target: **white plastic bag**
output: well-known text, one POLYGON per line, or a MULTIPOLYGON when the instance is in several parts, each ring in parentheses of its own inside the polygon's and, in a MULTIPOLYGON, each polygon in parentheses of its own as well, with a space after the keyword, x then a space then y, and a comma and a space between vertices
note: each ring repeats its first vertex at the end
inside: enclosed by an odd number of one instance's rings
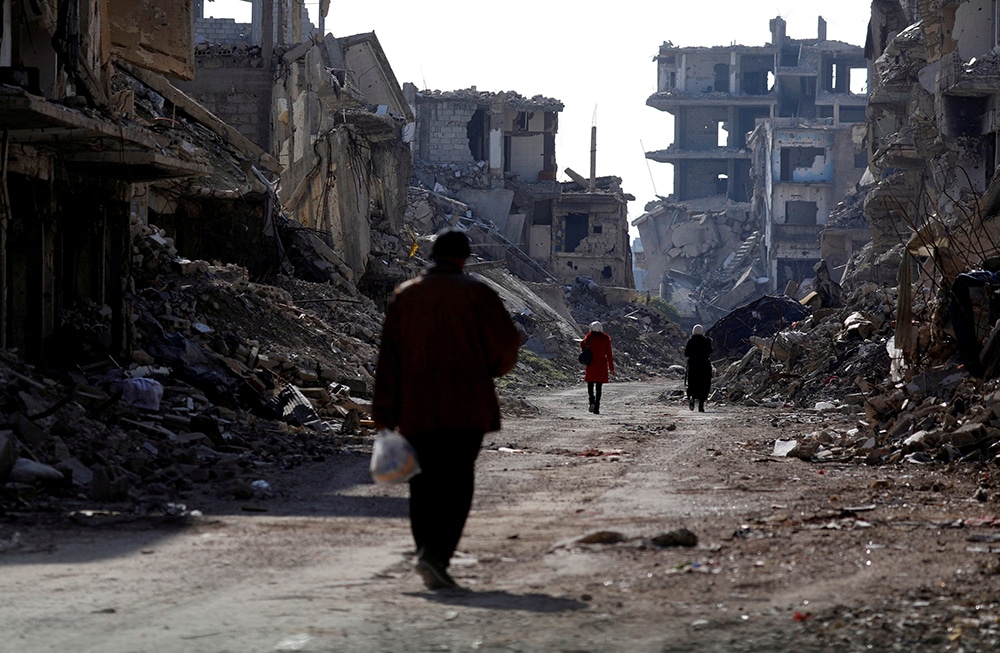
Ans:
POLYGON ((162 384, 155 379, 143 377, 125 378, 120 383, 122 398, 125 402, 134 407, 158 412, 164 391, 162 384))
POLYGON ((370 466, 370 471, 375 482, 383 485, 404 483, 420 472, 420 468, 415 451, 410 443, 396 431, 380 429, 374 443, 370 466))

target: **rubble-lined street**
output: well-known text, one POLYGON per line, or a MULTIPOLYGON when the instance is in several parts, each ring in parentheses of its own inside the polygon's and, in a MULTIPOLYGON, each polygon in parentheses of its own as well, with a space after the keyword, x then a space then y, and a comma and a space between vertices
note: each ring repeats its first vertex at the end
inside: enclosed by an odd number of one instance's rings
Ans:
POLYGON ((760 45, 661 45, 655 57, 656 89, 646 106, 674 115, 674 142, 645 156, 673 167, 673 189, 629 220, 632 181, 597 172, 597 125, 591 127, 590 176, 566 167, 556 150, 564 102, 547 95, 469 88, 440 91, 399 82, 375 31, 337 36, 325 27, 331 3, 254 0, 249 23, 207 15, 204 0, 182 0, 165 15, 142 2, 3 0, 0 45, 0 652, 543 651, 987 651, 1000 649, 1000 189, 996 109, 1000 96, 997 13, 987 0, 914 3, 874 0, 851 43, 829 38, 824 17, 805 38, 792 38, 783 16, 769 20, 770 42, 760 45), (485 436, 472 515, 450 571, 464 591, 429 592, 412 568, 406 487, 373 485, 368 466, 380 410, 371 410, 382 326, 393 289, 427 268, 437 233, 464 231, 463 270, 499 296, 522 338, 514 370, 496 381, 505 428, 485 436), (584 335, 595 320, 611 339, 616 374, 591 414, 578 357, 584 335), (690 411, 684 393, 687 337, 703 332, 714 343, 708 413, 690 411))
POLYGON ((431 651, 778 651, 986 651, 1000 641, 999 520, 975 494, 990 473, 987 467, 908 464, 889 468, 837 462, 818 464, 775 454, 775 442, 813 428, 848 429, 858 416, 711 404, 705 414, 689 412, 677 394, 678 381, 609 384, 601 416, 587 413, 583 386, 527 393, 533 414, 507 416, 504 429, 488 437, 479 462, 477 499, 452 574, 468 592, 427 592, 411 567, 405 488, 372 485, 365 451, 345 447, 329 459, 284 472, 268 471, 269 492, 236 500, 193 494, 185 516, 146 516, 94 511, 7 516, 1 528, 5 638, 0 648, 12 651, 431 651))

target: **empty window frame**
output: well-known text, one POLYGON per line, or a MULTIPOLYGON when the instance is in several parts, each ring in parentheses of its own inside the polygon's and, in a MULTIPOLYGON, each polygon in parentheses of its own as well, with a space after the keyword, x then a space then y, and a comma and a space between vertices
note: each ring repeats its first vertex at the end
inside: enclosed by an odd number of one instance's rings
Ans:
POLYGON ((786 224, 791 225, 817 225, 818 206, 816 202, 793 200, 785 203, 785 212, 786 224))
POLYGON ((780 157, 780 181, 785 182, 790 182, 794 181, 794 170, 799 169, 808 169, 813 168, 818 157, 822 158, 825 165, 825 151, 823 148, 809 147, 782 147, 780 157))
POLYGON ((579 245, 589 234, 589 214, 585 213, 577 213, 575 212, 566 214, 565 218, 564 252, 574 252, 579 245))

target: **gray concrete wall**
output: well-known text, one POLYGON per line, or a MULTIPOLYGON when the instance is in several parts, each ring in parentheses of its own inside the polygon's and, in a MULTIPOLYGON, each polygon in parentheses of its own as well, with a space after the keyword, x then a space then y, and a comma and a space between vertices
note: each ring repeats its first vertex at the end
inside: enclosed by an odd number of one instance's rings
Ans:
POLYGON ((272 85, 271 75, 260 67, 262 61, 257 57, 199 56, 196 77, 192 82, 176 83, 177 87, 189 95, 222 120, 235 128, 242 134, 266 151, 270 152, 270 112, 272 85))

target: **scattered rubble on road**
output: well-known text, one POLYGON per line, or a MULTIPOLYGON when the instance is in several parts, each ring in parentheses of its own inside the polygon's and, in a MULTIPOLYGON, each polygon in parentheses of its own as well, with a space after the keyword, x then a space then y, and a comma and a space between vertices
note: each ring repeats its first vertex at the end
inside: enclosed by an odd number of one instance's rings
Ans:
MULTIPOLYGON (((376 301, 342 279, 320 282, 279 275, 264 283, 251 280, 246 268, 233 264, 184 259, 161 229, 137 221, 132 224, 135 267, 131 296, 132 360, 115 360, 108 353, 111 314, 98 305, 79 305, 61 316, 59 359, 48 369, 26 365, 12 351, 0 354, 0 465, 0 504, 15 509, 42 509, 51 505, 85 509, 109 506, 121 512, 175 513, 193 493, 203 491, 258 504, 282 490, 268 484, 269 473, 354 452, 368 453, 373 436, 368 410, 383 310, 376 301)), ((576 361, 576 338, 587 321, 600 318, 617 337, 619 375, 632 379, 657 374, 675 360, 681 334, 660 310, 632 303, 610 306, 599 287, 557 287, 573 314, 563 305, 562 314, 498 264, 482 259, 468 267, 500 291, 529 339, 517 370, 500 385, 503 411, 519 414, 538 412, 519 392, 527 386, 575 383, 581 374, 576 361)), ((426 239, 409 243, 374 232, 379 247, 416 254, 385 257, 396 266, 386 286, 417 273, 427 262, 418 255, 426 239)), ((437 213, 424 228, 439 229, 443 216, 437 213)))

